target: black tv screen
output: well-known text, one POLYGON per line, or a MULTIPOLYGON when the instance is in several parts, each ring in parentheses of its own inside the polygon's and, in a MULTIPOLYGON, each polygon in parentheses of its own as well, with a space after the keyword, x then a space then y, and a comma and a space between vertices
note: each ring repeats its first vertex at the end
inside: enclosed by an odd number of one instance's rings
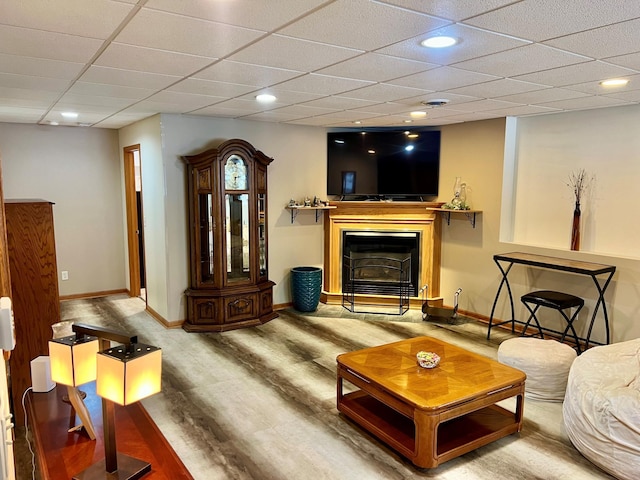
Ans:
POLYGON ((381 198, 426 197, 438 196, 440 140, 440 131, 436 130, 413 131, 401 130, 369 131, 365 132, 361 131, 328 132, 327 155, 328 176, 327 181, 327 194, 350 198, 366 197, 381 198))

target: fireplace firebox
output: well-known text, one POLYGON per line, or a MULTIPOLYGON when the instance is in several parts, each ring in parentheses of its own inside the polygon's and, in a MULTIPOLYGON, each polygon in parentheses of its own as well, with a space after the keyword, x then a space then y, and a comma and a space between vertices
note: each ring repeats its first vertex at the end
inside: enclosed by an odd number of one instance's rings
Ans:
POLYGON ((408 296, 418 297, 418 291, 420 264, 420 232, 376 231, 356 231, 344 230, 342 237, 343 266, 342 271, 342 293, 359 294, 386 295, 397 295, 400 288, 408 296))

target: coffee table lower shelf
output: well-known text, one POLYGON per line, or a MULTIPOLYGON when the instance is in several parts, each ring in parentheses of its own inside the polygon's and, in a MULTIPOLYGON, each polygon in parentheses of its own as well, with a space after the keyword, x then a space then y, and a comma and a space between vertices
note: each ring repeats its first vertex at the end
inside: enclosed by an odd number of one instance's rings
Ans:
MULTIPOLYGON (((419 436, 414 420, 400 413, 363 391, 359 391, 343 395, 337 407, 340 412, 406 457, 419 467, 433 468, 444 462, 492 442, 507 435, 518 432, 520 428, 517 415, 512 412, 494 404, 452 419, 447 420, 437 425, 433 444, 435 451, 432 455, 426 454, 431 460, 424 462, 419 459, 424 457, 427 452, 420 452, 420 447, 416 447, 419 436)), ((422 432, 422 435, 429 435, 433 432, 422 432)))

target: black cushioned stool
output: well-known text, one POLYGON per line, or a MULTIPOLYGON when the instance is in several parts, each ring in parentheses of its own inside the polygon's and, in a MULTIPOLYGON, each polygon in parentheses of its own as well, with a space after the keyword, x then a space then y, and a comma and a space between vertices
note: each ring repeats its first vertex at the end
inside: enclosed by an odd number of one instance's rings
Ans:
MULTIPOLYGON (((526 306, 530 313, 529 319, 526 322, 521 336, 525 336, 532 320, 536 323, 540 338, 544 338, 542 328, 536 316, 536 313, 540 307, 547 307, 559 311, 565 319, 567 324, 560 341, 563 342, 570 329, 575 340, 577 352, 580 353, 581 349, 579 339, 573 324, 584 304, 584 299, 576 296, 560 292, 547 290, 541 290, 526 294, 521 297, 522 303, 526 306), (577 307, 571 318, 566 314, 564 310, 568 309, 577 307)), ((532 336, 538 335, 534 333, 532 336)))

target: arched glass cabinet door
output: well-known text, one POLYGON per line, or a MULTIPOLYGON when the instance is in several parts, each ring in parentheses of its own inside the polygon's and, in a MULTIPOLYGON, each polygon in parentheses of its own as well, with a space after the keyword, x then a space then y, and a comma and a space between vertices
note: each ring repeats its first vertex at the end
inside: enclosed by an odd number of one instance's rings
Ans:
POLYGON ((249 169, 245 160, 238 155, 234 154, 228 157, 224 163, 224 178, 225 194, 224 198, 225 220, 225 232, 227 281, 230 283, 249 280, 251 275, 250 252, 250 235, 251 227, 249 203, 249 169))

